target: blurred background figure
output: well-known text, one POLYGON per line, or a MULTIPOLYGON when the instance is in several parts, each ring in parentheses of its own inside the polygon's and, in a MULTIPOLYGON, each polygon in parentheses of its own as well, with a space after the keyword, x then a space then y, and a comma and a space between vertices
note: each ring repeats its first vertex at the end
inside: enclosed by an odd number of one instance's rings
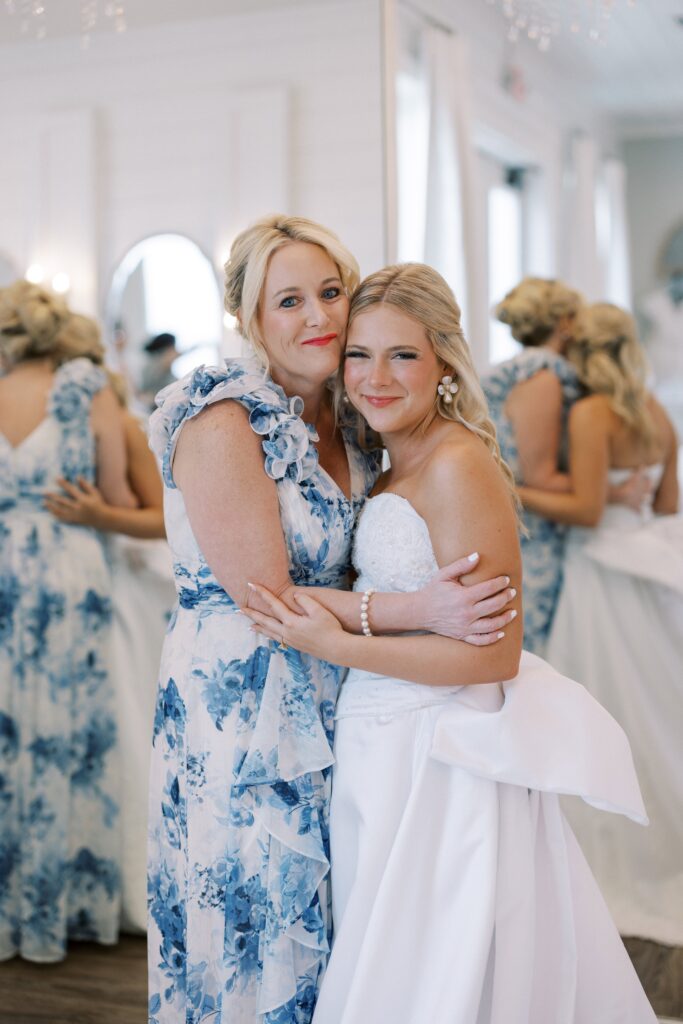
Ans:
POLYGON ((121 757, 122 893, 122 928, 127 931, 146 931, 146 855, 149 765, 156 684, 164 635, 176 597, 171 556, 165 540, 161 477, 140 421, 127 409, 127 390, 123 377, 109 372, 110 383, 122 408, 127 462, 127 481, 139 504, 135 509, 109 505, 97 488, 82 478, 75 484, 61 479, 62 494, 47 494, 45 505, 59 521, 87 526, 107 534, 107 552, 112 574, 112 664, 121 757))
POLYGON ((668 414, 645 386, 646 366, 632 317, 612 304, 595 304, 581 313, 568 354, 588 395, 575 404, 570 415, 570 490, 559 493, 519 488, 525 507, 560 523, 583 523, 569 531, 563 585, 548 645, 548 658, 556 668, 578 680, 615 716, 629 736, 650 822, 649 830, 631 829, 627 823, 572 806, 568 814, 622 934, 637 935, 671 945, 683 944, 683 781, 680 770, 680 742, 683 731, 683 677, 680 670, 683 647, 683 519, 678 515, 677 438, 668 414), (605 503, 609 483, 617 487, 638 467, 643 467, 653 488, 638 511, 605 503))
MULTIPOLYGON (((569 485, 566 469, 566 427, 569 408, 580 394, 576 371, 563 355, 572 336, 575 317, 582 303, 579 293, 558 281, 526 277, 495 308, 495 317, 510 326, 512 336, 524 347, 518 355, 496 366, 482 381, 504 458, 513 471, 518 482, 546 490, 566 490, 569 485)), ((564 527, 527 511, 523 521, 529 534, 521 539, 523 565, 524 647, 535 653, 543 655, 561 584, 565 534, 564 527)))
POLYGON ((6 372, 0 380, 0 777, 0 871, 0 960, 19 955, 42 963, 63 959, 69 938, 114 944, 118 937, 120 905, 120 822, 116 765, 116 723, 110 673, 111 583, 102 540, 92 528, 58 522, 44 507, 44 491, 62 478, 96 484, 107 502, 130 508, 136 501, 127 483, 124 426, 120 408, 101 366, 103 351, 95 322, 73 314, 62 299, 23 280, 0 291, 0 348, 6 372))
POLYGON ((668 412, 674 424, 679 437, 683 436, 683 227, 669 239, 660 262, 666 278, 664 286, 650 293, 641 303, 639 309, 644 325, 644 336, 648 358, 654 377, 653 390, 668 412))
POLYGON ((147 357, 141 373, 139 399, 150 412, 155 409, 154 397, 158 392, 176 379, 172 369, 173 364, 179 354, 176 344, 176 338, 174 334, 164 332, 153 337, 142 347, 147 357))

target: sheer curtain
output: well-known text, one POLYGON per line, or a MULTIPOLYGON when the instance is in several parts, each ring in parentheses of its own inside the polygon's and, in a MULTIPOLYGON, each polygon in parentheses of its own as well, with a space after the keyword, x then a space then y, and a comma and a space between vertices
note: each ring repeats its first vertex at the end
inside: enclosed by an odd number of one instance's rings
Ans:
POLYGON ((479 204, 475 190, 475 157, 473 145, 467 47, 465 40, 401 4, 400 15, 397 89, 398 221, 398 259, 424 261, 439 271, 452 287, 462 309, 464 330, 478 361, 487 362, 487 286, 481 274, 483 225, 478 223, 479 204))
POLYGON ((626 168, 622 161, 615 158, 609 158, 604 162, 599 187, 600 204, 603 208, 602 228, 598 238, 600 254, 604 269, 605 299, 626 308, 632 308, 627 209, 626 200, 626 168))
POLYGON ((478 223, 479 205, 475 187, 475 156, 472 138, 472 118, 468 66, 468 51, 465 39, 428 24, 425 28, 425 51, 429 101, 429 130, 424 259, 441 272, 453 289, 462 308, 465 333, 477 354, 485 355, 487 346, 487 287, 479 272, 482 261, 481 247, 483 226, 478 223))
POLYGON ((630 309, 631 298, 626 197, 626 172, 623 163, 615 158, 601 160, 596 140, 587 136, 578 136, 571 140, 570 159, 565 181, 565 236, 567 240, 566 263, 562 269, 567 281, 582 292, 589 301, 609 301, 630 309))

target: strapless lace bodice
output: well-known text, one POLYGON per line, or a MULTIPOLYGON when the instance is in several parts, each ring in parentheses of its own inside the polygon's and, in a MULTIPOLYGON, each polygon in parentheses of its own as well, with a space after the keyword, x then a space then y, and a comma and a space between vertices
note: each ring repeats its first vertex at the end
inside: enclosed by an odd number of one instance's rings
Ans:
POLYGON ((367 500, 356 530, 353 548, 353 563, 358 577, 354 589, 365 590, 372 586, 379 591, 391 591, 410 592, 421 588, 434 576, 438 569, 426 523, 418 514, 408 501, 395 493, 385 492, 367 500))
MULTIPOLYGON (((353 548, 353 563, 357 573, 354 589, 363 591, 371 587, 380 592, 410 592, 420 589, 432 579, 438 569, 427 525, 408 501, 395 493, 385 492, 366 501, 356 529, 353 548)), ((391 715, 397 712, 444 702, 450 694, 458 691, 461 687, 427 686, 351 669, 342 688, 337 707, 337 718, 359 715, 391 715)))

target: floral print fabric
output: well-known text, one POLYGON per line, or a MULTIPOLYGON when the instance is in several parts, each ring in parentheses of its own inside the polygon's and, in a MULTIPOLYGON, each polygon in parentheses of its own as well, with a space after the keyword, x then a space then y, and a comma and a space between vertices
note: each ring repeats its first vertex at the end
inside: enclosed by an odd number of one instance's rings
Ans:
MULTIPOLYGON (((525 510, 523 519, 529 535, 520 537, 523 564, 524 630, 524 647, 534 653, 543 656, 559 595, 562 581, 566 528, 525 510)), ((527 348, 514 358, 498 365, 482 382, 489 405, 490 415, 495 425, 503 457, 512 470, 518 483, 524 483, 520 476, 519 455, 512 425, 505 412, 505 403, 514 386, 529 379, 542 370, 549 370, 557 376, 561 384, 563 399, 562 420, 561 461, 566 462, 566 430, 569 407, 581 395, 577 375, 570 363, 560 355, 544 348, 527 348)))
POLYGON ((111 613, 109 572, 99 537, 90 529, 62 524, 42 507, 43 492, 57 489, 56 477, 95 479, 95 443, 89 424, 91 397, 107 383, 105 373, 83 358, 65 364, 56 371, 45 419, 16 449, 0 436, 0 959, 18 954, 43 963, 63 958, 68 938, 114 943, 118 933, 120 891, 115 766, 116 729, 108 673, 108 648, 111 613))
POLYGON ((301 420, 302 399, 288 398, 253 359, 237 359, 220 368, 202 368, 161 392, 151 423, 151 444, 162 463, 168 536, 174 557, 178 599, 164 647, 155 719, 151 787, 149 890, 150 1024, 248 1024, 309 1024, 330 943, 328 815, 333 715, 342 669, 259 638, 212 574, 195 541, 172 472, 173 451, 182 424, 213 402, 234 398, 248 411, 251 428, 262 437, 265 472, 276 482, 292 580, 298 585, 345 586, 355 519, 379 471, 379 456, 364 454, 347 438, 353 494, 349 502, 318 462, 314 431, 301 420))

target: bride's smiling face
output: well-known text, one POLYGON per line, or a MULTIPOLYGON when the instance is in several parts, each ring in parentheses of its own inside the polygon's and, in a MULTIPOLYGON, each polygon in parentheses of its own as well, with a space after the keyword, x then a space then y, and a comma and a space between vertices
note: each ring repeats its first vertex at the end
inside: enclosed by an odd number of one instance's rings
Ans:
POLYGON ((344 383, 349 399, 367 421, 371 428, 383 435, 412 430, 420 426, 435 408, 438 385, 444 369, 427 338, 424 328, 415 320, 388 304, 379 304, 355 316, 349 328, 344 363, 344 383))

